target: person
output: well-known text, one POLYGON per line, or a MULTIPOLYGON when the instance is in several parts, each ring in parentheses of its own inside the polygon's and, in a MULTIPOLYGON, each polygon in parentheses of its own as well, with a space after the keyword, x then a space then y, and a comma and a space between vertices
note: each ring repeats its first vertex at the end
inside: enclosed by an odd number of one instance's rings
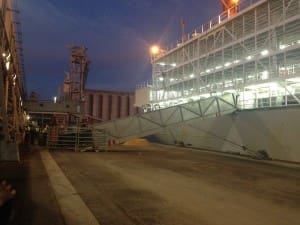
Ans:
POLYGON ((16 190, 12 188, 13 187, 9 184, 8 184, 6 180, 3 180, 0 184, 0 224, 3 225, 7 225, 12 215, 12 201, 16 195, 16 190))

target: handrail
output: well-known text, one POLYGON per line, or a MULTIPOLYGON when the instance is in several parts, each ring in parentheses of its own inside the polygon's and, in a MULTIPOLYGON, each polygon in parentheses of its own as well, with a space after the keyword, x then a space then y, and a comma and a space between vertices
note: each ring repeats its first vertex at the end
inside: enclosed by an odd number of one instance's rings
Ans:
POLYGON ((236 15, 232 16, 230 16, 228 12, 233 9, 231 8, 215 17, 210 20, 194 30, 192 33, 188 33, 187 35, 187 39, 183 42, 181 41, 177 41, 176 44, 172 44, 163 49, 160 54, 155 57, 155 61, 156 60, 166 55, 170 52, 172 51, 197 38, 201 35, 204 35, 215 28, 221 24, 222 24, 230 19, 234 18, 244 12, 242 11, 253 5, 259 2, 263 2, 267 0, 242 0, 238 5, 239 11, 236 15))

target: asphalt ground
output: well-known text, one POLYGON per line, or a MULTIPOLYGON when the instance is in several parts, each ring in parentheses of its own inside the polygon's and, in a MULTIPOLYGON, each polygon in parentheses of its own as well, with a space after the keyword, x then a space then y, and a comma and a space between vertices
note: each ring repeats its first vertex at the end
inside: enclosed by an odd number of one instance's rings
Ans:
POLYGON ((300 166, 287 167, 277 163, 272 163, 195 150, 167 146, 147 144, 143 146, 116 146, 105 152, 96 153, 90 152, 83 153, 67 152, 50 152, 57 163, 101 225, 125 225, 139 224, 143 225, 158 224, 169 225, 173 224, 184 225, 277 225, 293 225, 300 224, 300 166))
POLYGON ((116 146, 104 152, 87 152, 83 153, 66 151, 47 152, 36 149, 23 153, 20 162, 0 163, 0 179, 5 178, 16 188, 17 194, 14 205, 13 225, 37 225, 88 224, 87 215, 92 215, 102 225, 149 224, 211 225, 298 225, 300 220, 300 165, 266 161, 259 161, 241 157, 189 149, 144 143, 135 145, 116 146), (79 213, 66 210, 66 206, 80 209, 79 213), (45 154, 49 156, 52 166, 48 166, 45 154), (65 190, 72 190, 69 194, 65 190))
POLYGON ((65 225, 64 220, 60 210, 60 207, 57 203, 56 198, 49 179, 41 159, 39 150, 34 147, 29 151, 22 152, 21 158, 21 162, 0 162, 0 179, 6 179, 13 187, 17 192, 15 199, 13 201, 13 217, 10 224, 15 225, 65 225))

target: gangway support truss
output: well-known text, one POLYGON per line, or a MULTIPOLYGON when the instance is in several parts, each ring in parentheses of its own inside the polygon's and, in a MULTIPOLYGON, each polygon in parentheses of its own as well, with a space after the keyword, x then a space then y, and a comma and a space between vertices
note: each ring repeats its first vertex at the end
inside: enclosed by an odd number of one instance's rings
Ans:
POLYGON ((118 143, 131 139, 148 136, 164 130, 164 129, 186 123, 186 122, 201 118, 203 119, 208 118, 217 117, 235 112, 237 109, 237 99, 235 95, 231 94, 227 94, 222 96, 216 96, 187 103, 170 107, 137 115, 128 117, 124 119, 120 119, 108 122, 96 124, 94 125, 94 129, 105 130, 107 135, 118 143))

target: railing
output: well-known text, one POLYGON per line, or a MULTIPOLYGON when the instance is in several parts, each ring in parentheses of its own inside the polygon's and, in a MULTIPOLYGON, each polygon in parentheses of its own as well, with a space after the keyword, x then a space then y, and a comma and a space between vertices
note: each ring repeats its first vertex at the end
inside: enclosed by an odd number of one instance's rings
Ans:
POLYGON ((66 129, 61 129, 55 126, 49 128, 48 133, 43 137, 41 137, 45 139, 42 141, 47 141, 47 145, 50 150, 63 150, 82 151, 80 152, 87 151, 100 151, 106 149, 106 134, 103 129, 98 129, 83 127, 69 127, 66 129))
MULTIPOLYGON (((170 51, 176 48, 181 46, 187 42, 200 36, 200 35, 204 35, 219 25, 225 22, 234 17, 235 16, 230 16, 229 12, 234 8, 231 8, 226 11, 215 17, 210 20, 194 30, 194 31, 187 34, 187 38, 185 42, 179 41, 175 44, 170 45, 165 48, 164 49, 161 54, 156 57, 159 58, 165 55, 170 51)), ((235 15, 239 15, 244 10, 250 6, 253 5, 258 2, 263 2, 266 0, 244 0, 239 3, 238 8, 239 12, 235 15)))
POLYGON ((144 88, 151 87, 152 87, 153 84, 151 80, 148 80, 146 81, 136 85, 136 89, 144 88))
POLYGON ((202 119, 218 117, 224 115, 229 114, 237 110, 236 101, 236 96, 232 94, 227 94, 222 96, 217 96, 171 107, 162 109, 152 109, 153 111, 125 118, 92 125, 96 129, 105 130, 108 137, 118 143, 135 138, 143 137, 154 134, 163 130, 168 127, 170 128, 201 117, 202 119))

